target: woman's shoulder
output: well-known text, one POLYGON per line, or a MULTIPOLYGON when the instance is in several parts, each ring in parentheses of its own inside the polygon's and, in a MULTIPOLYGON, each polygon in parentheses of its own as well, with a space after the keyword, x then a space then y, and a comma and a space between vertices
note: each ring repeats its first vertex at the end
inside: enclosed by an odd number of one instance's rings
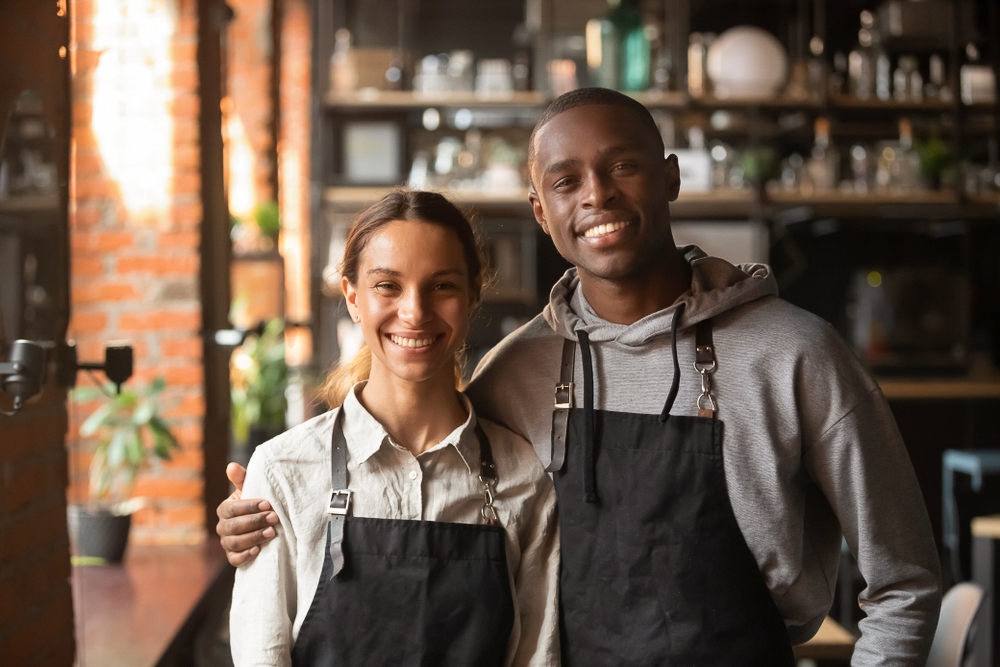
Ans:
POLYGON ((543 466, 531 444, 524 438, 507 428, 497 423, 487 419, 477 418, 488 438, 493 452, 494 461, 500 475, 513 473, 520 478, 539 479, 543 478, 548 479, 543 466))
POLYGON ((293 427, 268 441, 258 446, 253 456, 270 467, 280 466, 289 463, 297 465, 323 461, 328 462, 333 421, 338 410, 334 409, 310 419, 293 427))

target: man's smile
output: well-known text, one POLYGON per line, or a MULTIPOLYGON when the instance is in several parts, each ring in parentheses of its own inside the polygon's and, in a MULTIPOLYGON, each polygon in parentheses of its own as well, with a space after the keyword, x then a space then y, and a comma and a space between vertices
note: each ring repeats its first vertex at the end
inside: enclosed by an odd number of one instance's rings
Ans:
POLYGON ((632 223, 625 221, 597 225, 588 229, 583 233, 583 237, 588 238, 594 238, 606 235, 622 229, 632 223))

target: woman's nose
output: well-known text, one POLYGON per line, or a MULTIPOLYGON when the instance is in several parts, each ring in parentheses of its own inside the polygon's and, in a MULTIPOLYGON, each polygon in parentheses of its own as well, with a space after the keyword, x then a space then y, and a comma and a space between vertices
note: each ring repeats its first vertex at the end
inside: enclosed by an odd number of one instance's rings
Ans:
POLYGON ((430 310, 428 306, 427 297, 419 290, 413 289, 405 292, 401 300, 399 311, 399 317, 408 324, 417 325, 424 323, 429 319, 430 310))

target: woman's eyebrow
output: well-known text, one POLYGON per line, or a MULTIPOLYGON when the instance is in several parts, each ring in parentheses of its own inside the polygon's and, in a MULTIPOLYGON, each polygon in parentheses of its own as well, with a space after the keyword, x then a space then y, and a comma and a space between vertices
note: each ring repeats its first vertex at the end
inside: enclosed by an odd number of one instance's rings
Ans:
POLYGON ((396 276, 400 276, 403 274, 399 271, 385 267, 373 267, 366 272, 366 275, 371 275, 376 274, 383 275, 396 276))

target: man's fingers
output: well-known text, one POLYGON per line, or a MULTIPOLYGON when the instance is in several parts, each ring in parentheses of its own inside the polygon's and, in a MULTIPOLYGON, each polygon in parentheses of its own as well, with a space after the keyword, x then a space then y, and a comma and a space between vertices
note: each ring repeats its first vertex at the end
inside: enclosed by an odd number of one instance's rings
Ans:
MULTIPOLYGON (((220 518, 220 522, 257 517, 263 523, 250 525, 253 527, 264 527, 265 523, 277 523, 277 517, 271 510, 271 506, 267 501, 259 499, 229 499, 222 502, 217 509, 217 514, 220 518), (272 519, 265 520, 265 516, 269 516, 274 515, 272 519)), ((233 533, 244 532, 237 529, 229 531, 233 533)), ((245 525, 242 521, 239 525, 245 525)))
POLYGON ((245 551, 235 553, 227 552, 227 558, 230 564, 235 567, 240 567, 248 564, 254 560, 259 552, 259 547, 254 547, 245 551))
POLYGON ((226 468, 226 474, 231 483, 236 487, 237 491, 241 491, 245 480, 246 473, 246 469, 237 463, 231 461, 226 468))
POLYGON ((238 563, 233 562, 233 558, 239 558, 241 563, 247 562, 256 556, 258 548, 265 544, 275 536, 275 531, 274 527, 269 527, 247 533, 223 536, 220 541, 231 563, 238 566, 238 563))

